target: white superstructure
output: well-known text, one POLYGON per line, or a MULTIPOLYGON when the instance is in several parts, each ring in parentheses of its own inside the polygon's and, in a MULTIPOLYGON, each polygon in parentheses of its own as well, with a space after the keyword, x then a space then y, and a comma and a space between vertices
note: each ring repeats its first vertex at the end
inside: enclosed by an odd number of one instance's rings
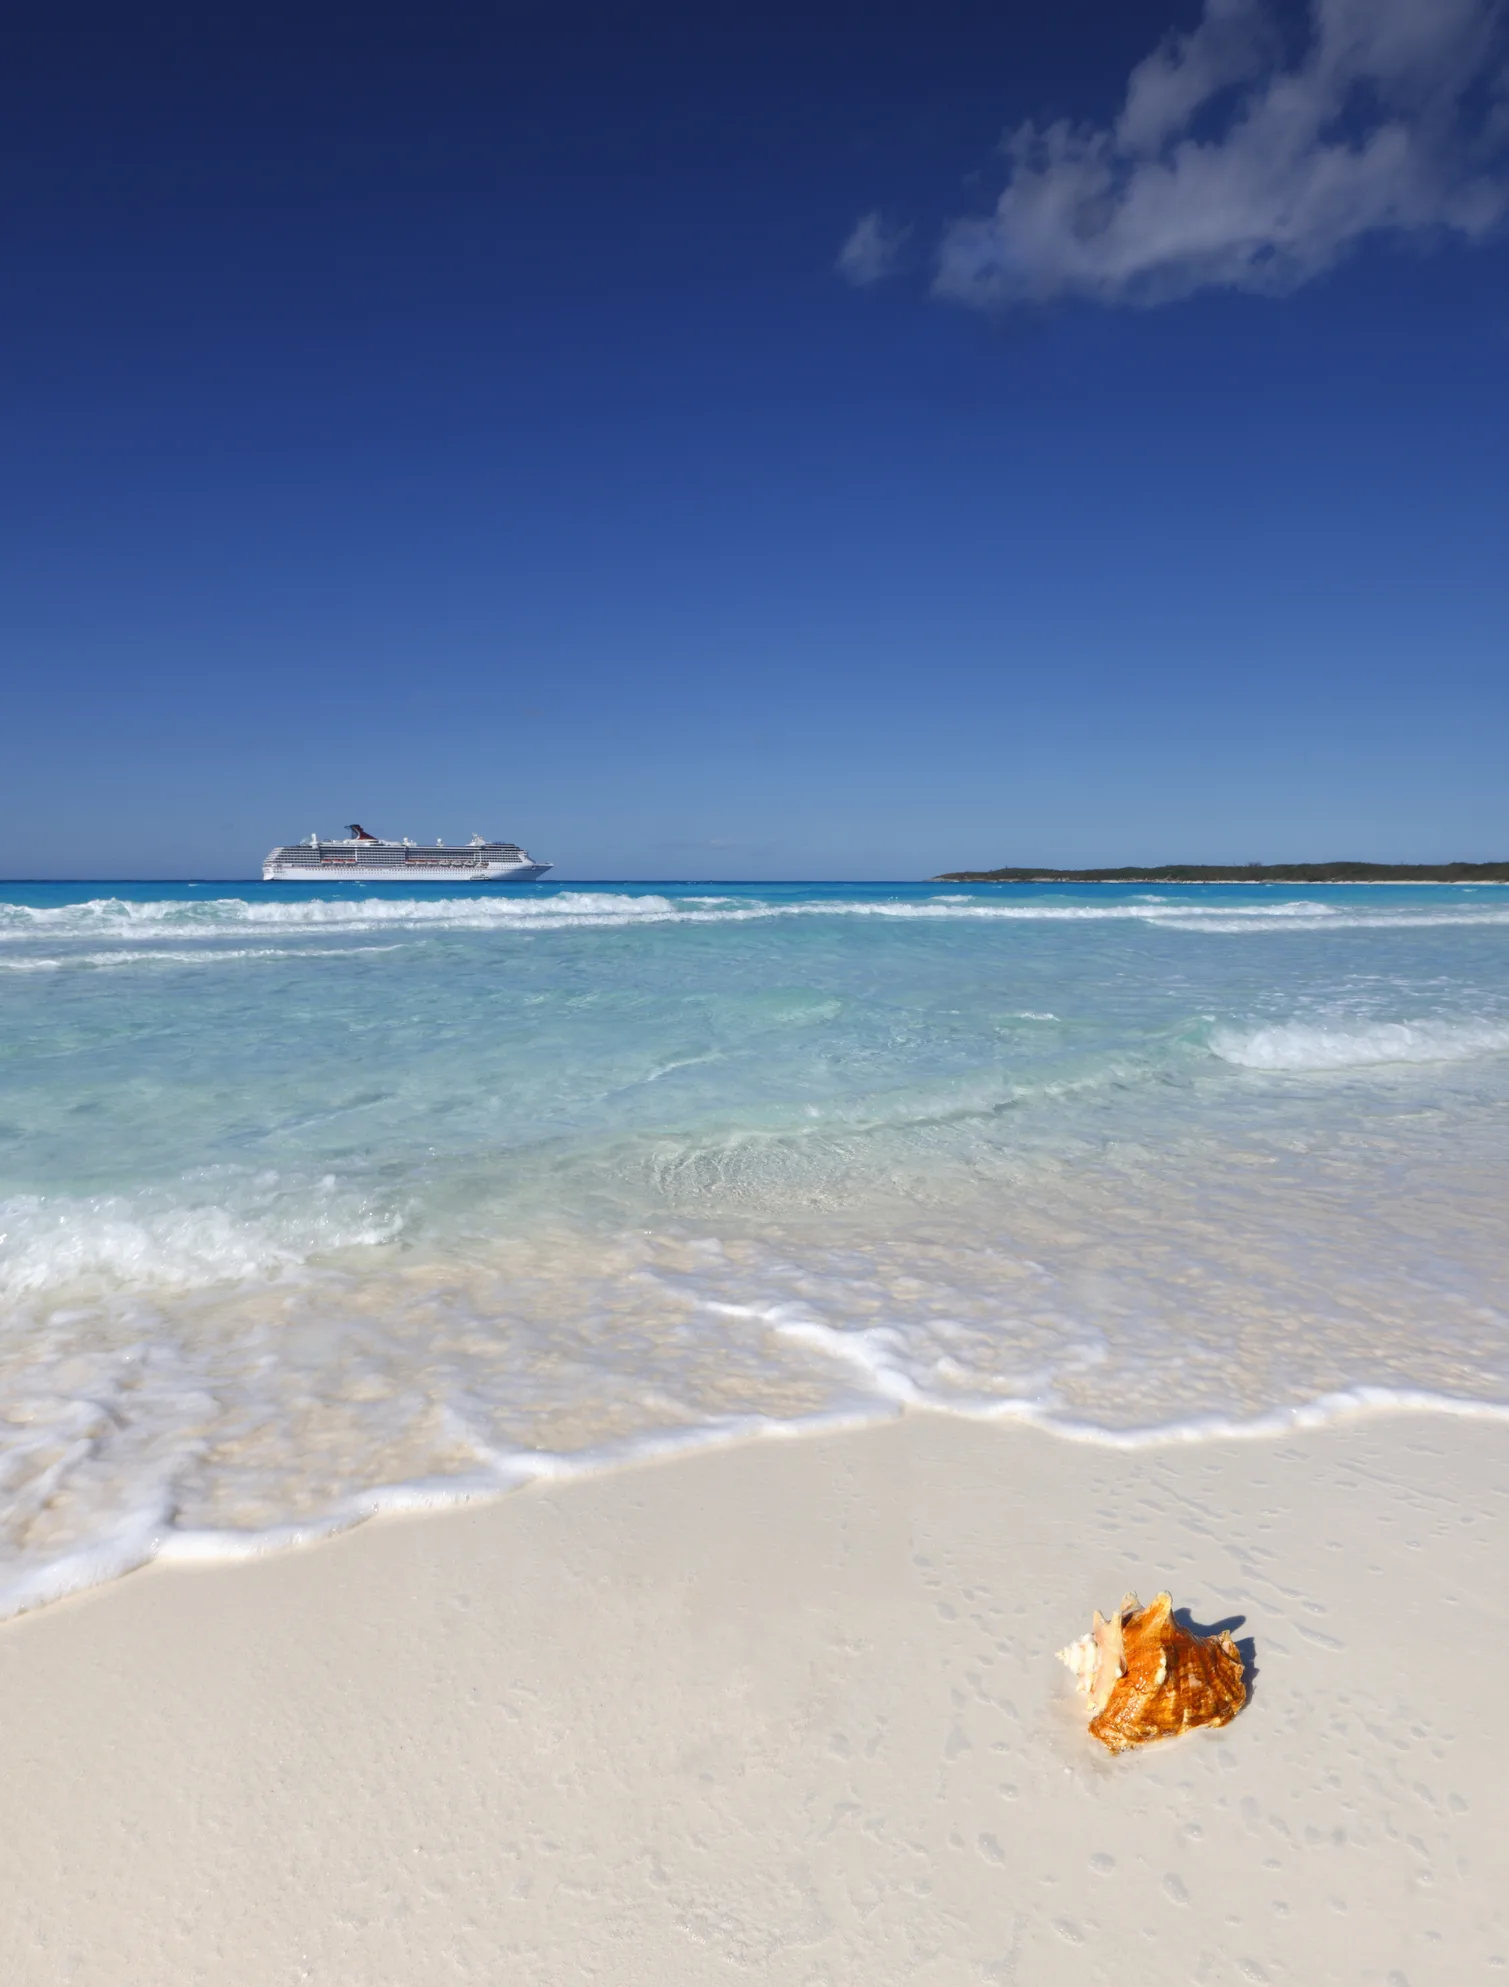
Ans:
POLYGON ((445 883, 528 882, 543 876, 553 865, 535 862, 516 844, 489 841, 475 834, 467 844, 422 846, 408 839, 387 840, 374 836, 353 822, 345 839, 324 839, 312 834, 306 842, 274 848, 263 861, 263 881, 441 882, 445 883))

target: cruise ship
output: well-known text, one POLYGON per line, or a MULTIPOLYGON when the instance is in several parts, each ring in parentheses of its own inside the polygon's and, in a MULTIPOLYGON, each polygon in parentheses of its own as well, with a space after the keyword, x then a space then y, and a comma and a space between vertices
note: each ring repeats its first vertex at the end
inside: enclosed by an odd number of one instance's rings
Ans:
POLYGON ((488 841, 475 833, 468 844, 422 846, 409 839, 387 840, 371 834, 355 822, 349 826, 346 838, 326 840, 312 834, 306 842, 275 847, 263 861, 263 881, 321 882, 336 881, 364 882, 516 883, 533 881, 543 876, 553 865, 536 862, 516 844, 488 841))

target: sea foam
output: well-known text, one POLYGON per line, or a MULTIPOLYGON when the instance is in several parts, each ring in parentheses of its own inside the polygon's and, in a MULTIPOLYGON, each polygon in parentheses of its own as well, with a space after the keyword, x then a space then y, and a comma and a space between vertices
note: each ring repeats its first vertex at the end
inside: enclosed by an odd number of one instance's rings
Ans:
POLYGON ((1209 1039, 1212 1051, 1224 1061, 1253 1070, 1284 1071, 1331 1071, 1394 1063, 1419 1064, 1460 1061, 1509 1051, 1509 1023, 1437 1019, 1412 1021, 1380 1021, 1357 1024, 1293 1022, 1245 1030, 1218 1028, 1209 1039))
POLYGON ((276 1182, 187 1183, 196 1197, 187 1201, 165 1192, 85 1197, 22 1195, 0 1200, 0 1299, 33 1296, 51 1291, 181 1289, 283 1274, 316 1255, 392 1241, 402 1230, 400 1213, 380 1214, 329 1179, 279 1194, 276 1182), (210 1194, 235 1196, 239 1209, 210 1194))
MULTIPOLYGON (((1347 901, 1330 904, 1308 899, 1213 904, 1155 896, 1064 904, 1049 895, 1028 900, 922 895, 898 901, 820 895, 804 901, 750 896, 739 899, 629 892, 559 891, 528 896, 515 892, 458 897, 399 898, 353 893, 347 897, 146 899, 101 898, 55 906, 0 903, 0 946, 85 941, 160 945, 164 937, 210 943, 272 930, 287 934, 585 931, 663 924, 715 925, 817 919, 1000 925, 1135 924, 1194 934, 1297 933, 1483 927, 1509 929, 1509 909, 1469 901, 1423 908, 1411 900, 1374 912, 1347 901)), ((91 963, 118 963, 115 958, 97 954, 91 963)))

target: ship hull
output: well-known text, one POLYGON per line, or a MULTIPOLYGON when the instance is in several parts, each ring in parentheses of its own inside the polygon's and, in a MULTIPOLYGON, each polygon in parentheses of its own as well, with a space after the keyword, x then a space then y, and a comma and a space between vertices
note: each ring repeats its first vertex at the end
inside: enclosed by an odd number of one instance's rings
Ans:
POLYGON ((390 864, 346 861, 338 858, 302 864, 266 863, 263 868, 263 880, 297 883, 374 883, 433 884, 524 883, 538 880, 553 866, 548 863, 512 863, 418 862, 390 864))

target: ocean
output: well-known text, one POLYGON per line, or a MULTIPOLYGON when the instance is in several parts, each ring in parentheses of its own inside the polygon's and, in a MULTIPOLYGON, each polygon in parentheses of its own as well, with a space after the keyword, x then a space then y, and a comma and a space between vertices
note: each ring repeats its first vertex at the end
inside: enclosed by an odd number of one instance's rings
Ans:
POLYGON ((0 1614, 11 1614, 159 1557, 232 1556, 314 1536, 380 1510, 457 1501, 667 1448, 872 1419, 916 1406, 1050 1426, 1075 1439, 1126 1445, 1253 1433, 1399 1405, 1509 1415, 1509 892, 1493 888, 566 884, 416 897, 406 886, 0 885, 0 1614))

